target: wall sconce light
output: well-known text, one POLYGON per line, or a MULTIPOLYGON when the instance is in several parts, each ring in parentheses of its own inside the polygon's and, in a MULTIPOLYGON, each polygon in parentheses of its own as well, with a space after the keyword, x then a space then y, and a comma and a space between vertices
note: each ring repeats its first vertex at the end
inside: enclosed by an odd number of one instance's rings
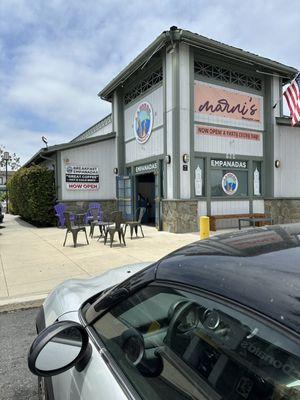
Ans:
POLYGON ((118 169, 116 166, 113 170, 113 173, 117 175, 118 173, 118 169))
POLYGON ((188 154, 183 154, 183 161, 184 163, 188 163, 190 159, 190 158, 188 154))
POLYGON ((171 156, 170 155, 166 155, 165 158, 165 160, 166 164, 170 164, 171 162, 171 156))
POLYGON ((281 164, 280 160, 275 160, 275 167, 278 168, 279 168, 281 164))

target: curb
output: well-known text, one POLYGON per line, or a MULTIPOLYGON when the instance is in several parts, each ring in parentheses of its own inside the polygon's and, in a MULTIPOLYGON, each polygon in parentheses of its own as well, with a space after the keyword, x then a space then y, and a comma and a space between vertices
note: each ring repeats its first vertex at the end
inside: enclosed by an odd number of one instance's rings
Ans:
POLYGON ((43 303, 48 294, 41 294, 37 295, 28 296, 20 297, 16 297, 8 298, 1 300, 0 298, 0 313, 5 312, 10 312, 18 310, 40 307, 43 303))

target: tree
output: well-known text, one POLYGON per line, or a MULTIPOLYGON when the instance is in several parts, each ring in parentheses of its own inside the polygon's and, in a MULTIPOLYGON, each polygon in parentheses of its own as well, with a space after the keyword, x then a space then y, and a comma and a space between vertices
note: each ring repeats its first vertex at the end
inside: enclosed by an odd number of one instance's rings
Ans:
MULTIPOLYGON (((8 166, 10 170, 16 170, 21 167, 20 161, 20 157, 17 156, 16 153, 9 153, 10 155, 10 157, 8 161, 8 166)), ((4 146, 0 144, 0 169, 4 168, 6 164, 6 162, 3 157, 4 156, 4 152, 7 151, 5 147, 6 146, 4 146)))

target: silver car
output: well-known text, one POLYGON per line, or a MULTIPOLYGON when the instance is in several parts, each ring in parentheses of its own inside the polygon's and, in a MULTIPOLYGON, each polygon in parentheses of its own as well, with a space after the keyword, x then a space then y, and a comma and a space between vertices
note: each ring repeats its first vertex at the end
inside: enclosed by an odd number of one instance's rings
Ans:
POLYGON ((28 363, 30 370, 39 377, 41 399, 69 400, 124 399, 163 400, 221 400, 300 400, 300 225, 258 228, 216 237, 187 246, 151 265, 141 264, 115 269, 99 277, 87 280, 70 280, 60 285, 49 295, 37 317, 37 329, 39 333, 29 350, 28 363))

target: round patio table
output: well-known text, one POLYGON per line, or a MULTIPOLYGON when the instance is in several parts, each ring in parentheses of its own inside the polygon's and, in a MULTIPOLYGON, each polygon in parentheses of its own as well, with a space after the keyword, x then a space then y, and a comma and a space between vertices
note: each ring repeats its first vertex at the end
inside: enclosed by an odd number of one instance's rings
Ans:
MULTIPOLYGON (((91 230, 92 228, 92 223, 93 223, 94 226, 99 226, 100 234, 99 238, 96 240, 101 240, 99 239, 105 236, 106 228, 109 226, 114 224, 115 223, 111 222, 95 221, 94 223, 94 221, 91 223, 91 230)), ((92 230, 92 234, 93 234, 93 230, 92 230)))

